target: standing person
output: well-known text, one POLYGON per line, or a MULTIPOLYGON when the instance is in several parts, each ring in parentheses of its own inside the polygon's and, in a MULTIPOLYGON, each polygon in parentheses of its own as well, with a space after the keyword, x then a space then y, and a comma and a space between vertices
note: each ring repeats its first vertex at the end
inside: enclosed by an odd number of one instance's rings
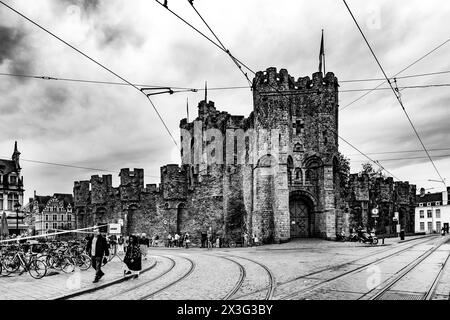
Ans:
POLYGON ((124 270, 124 275, 129 275, 133 273, 135 274, 134 278, 138 277, 140 272, 142 269, 142 254, 137 236, 131 236, 129 240, 129 244, 127 250, 124 260, 124 262, 129 270, 124 270))
POLYGON ((146 240, 145 234, 144 233, 140 235, 139 242, 141 253, 144 258, 145 261, 146 259, 147 253, 146 240))
POLYGON ((243 236, 244 244, 245 247, 248 247, 248 234, 246 231, 243 236))
POLYGON ((210 248, 211 250, 213 245, 212 241, 213 243, 213 238, 211 233, 208 233, 207 236, 207 245, 208 251, 210 248))
POLYGON ((177 233, 176 233, 174 238, 175 242, 175 247, 179 247, 180 235, 177 233))
POLYGON ((151 246, 154 247, 156 246, 156 235, 155 233, 152 237, 152 239, 151 246))
POLYGON ((169 233, 167 237, 167 247, 171 247, 172 243, 172 237, 170 233, 169 233))
POLYGON ((189 248, 190 238, 190 236, 188 232, 186 232, 184 237, 185 247, 187 249, 189 248))
POLYGON ((87 244, 87 252, 91 255, 92 259, 92 266, 96 272, 95 278, 93 283, 97 283, 104 275, 103 271, 101 269, 103 258, 105 256, 109 256, 109 252, 108 245, 106 240, 100 233, 99 229, 94 229, 94 235, 89 240, 87 244))
POLYGON ((125 241, 122 235, 120 235, 120 237, 118 239, 118 253, 123 253, 125 252, 124 247, 124 243, 125 241))
POLYGON ((207 246, 207 233, 203 231, 201 233, 201 247, 204 248, 207 246))

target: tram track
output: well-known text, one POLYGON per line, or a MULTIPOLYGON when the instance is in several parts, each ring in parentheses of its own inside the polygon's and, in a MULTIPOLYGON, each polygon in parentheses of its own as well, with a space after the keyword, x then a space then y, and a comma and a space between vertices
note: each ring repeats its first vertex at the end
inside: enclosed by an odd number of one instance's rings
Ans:
MULTIPOLYGON (((376 294, 370 297, 369 300, 382 300, 389 294, 395 298, 396 294, 399 298, 402 294, 402 292, 393 291, 392 288, 414 270, 422 263, 434 253, 444 244, 446 243, 448 239, 443 239, 446 241, 437 241, 439 242, 416 259, 402 268, 389 279, 385 283, 381 288, 378 286, 367 293, 360 298, 360 299, 369 295, 375 291, 377 291, 376 294)), ((448 255, 444 262, 441 266, 437 274, 434 278, 430 286, 426 290, 421 297, 417 294, 410 295, 410 298, 420 298, 420 300, 431 300, 434 294, 436 288, 443 273, 443 271, 449 259, 448 255)))
POLYGON ((138 300, 147 300, 152 297, 164 291, 177 284, 183 280, 189 277, 193 272, 195 270, 196 264, 193 260, 185 257, 181 257, 186 260, 190 263, 190 266, 187 272, 186 272, 180 277, 159 289, 151 293, 141 297, 140 296, 138 300))
MULTIPOLYGON (((413 247, 435 240, 435 236, 433 239, 428 239, 424 241, 420 241, 419 243, 415 243, 404 248, 382 257, 374 261, 359 266, 351 270, 345 272, 338 275, 315 284, 301 290, 299 290, 281 297, 280 300, 288 300, 300 295, 301 296, 307 293, 320 288, 335 281, 350 275, 358 272, 370 266, 375 265, 392 257, 401 253, 405 252, 413 247)), ((310 277, 311 275, 330 270, 337 269, 336 267, 334 268, 327 268, 321 271, 302 276, 295 280, 290 280, 289 282, 295 281, 299 279, 310 277)), ((361 258, 349 263, 342 264, 343 267, 350 264, 367 258, 361 258)), ((388 252, 393 249, 397 249, 398 247, 394 248, 390 248, 380 253, 388 252)))
MULTIPOLYGON (((362 257, 343 263, 331 266, 326 267, 294 278, 287 281, 281 282, 277 284, 278 287, 289 284, 293 282, 307 278, 329 271, 333 271, 339 269, 371 257, 375 254, 371 253, 362 257)), ((235 299, 239 299, 247 297, 256 293, 259 293, 266 290, 265 289, 261 289, 254 292, 245 294, 238 297, 235 299)), ((376 255, 385 253, 399 248, 397 246, 393 248, 388 248, 384 250, 381 250, 375 253, 376 255)), ((410 247, 430 241, 428 236, 425 240, 421 239, 413 245, 409 246, 410 247)), ((405 245, 404 243, 400 245, 405 245)), ((410 243, 406 244, 407 245, 410 243)))
POLYGON ((274 275, 270 269, 265 265, 253 259, 235 255, 225 255, 222 254, 218 255, 212 255, 216 257, 220 257, 232 261, 237 264, 240 268, 241 272, 240 277, 237 282, 234 288, 227 294, 226 298, 231 299, 235 295, 236 295, 242 286, 246 275, 245 267, 240 263, 233 259, 242 259, 250 262, 257 265, 265 270, 265 271, 268 276, 269 282, 268 286, 267 286, 262 289, 254 291, 244 295, 242 295, 234 299, 238 299, 244 296, 248 296, 256 294, 267 290, 264 300, 270 300, 273 298, 274 292, 276 288, 276 280, 274 275))
POLYGON ((104 299, 110 299, 119 296, 137 289, 147 285, 161 278, 173 270, 176 264, 175 260, 169 257, 161 255, 152 255, 155 257, 161 257, 169 260, 171 264, 170 263, 170 267, 151 279, 150 279, 138 284, 131 287, 116 294, 107 297, 104 299))
POLYGON ((234 263, 239 267, 240 274, 238 279, 235 285, 231 291, 225 296, 221 299, 224 300, 230 300, 240 289, 241 288, 246 276, 246 271, 244 266, 238 262, 234 260, 224 256, 216 256, 214 257, 219 257, 225 259, 234 263))

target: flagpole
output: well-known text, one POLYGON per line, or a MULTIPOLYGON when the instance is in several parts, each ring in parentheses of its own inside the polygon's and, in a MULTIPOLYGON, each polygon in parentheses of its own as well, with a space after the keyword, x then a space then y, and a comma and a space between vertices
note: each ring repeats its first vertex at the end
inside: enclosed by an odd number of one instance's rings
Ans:
MULTIPOLYGON (((325 50, 323 47, 323 58, 324 74, 324 78, 326 75, 326 69, 325 54, 325 50)), ((322 39, 324 39, 324 31, 322 28, 322 39)))

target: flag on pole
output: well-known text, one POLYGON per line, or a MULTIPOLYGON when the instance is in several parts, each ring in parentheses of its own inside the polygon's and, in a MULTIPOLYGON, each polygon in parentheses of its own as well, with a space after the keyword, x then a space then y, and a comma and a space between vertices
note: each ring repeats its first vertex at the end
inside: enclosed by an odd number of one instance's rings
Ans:
POLYGON ((322 31, 321 45, 320 49, 319 64, 319 72, 322 72, 322 64, 323 66, 323 70, 324 76, 326 72, 325 69, 325 60, 324 43, 324 37, 323 28, 322 31))
POLYGON ((189 108, 188 97, 187 99, 187 106, 186 104, 187 112, 187 121, 189 124, 189 108))

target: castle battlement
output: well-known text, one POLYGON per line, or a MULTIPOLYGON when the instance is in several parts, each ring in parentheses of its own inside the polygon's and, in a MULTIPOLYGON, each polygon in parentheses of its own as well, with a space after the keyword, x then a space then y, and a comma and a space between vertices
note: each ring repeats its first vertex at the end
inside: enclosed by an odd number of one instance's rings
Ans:
POLYGON ((332 72, 328 72, 324 77, 321 71, 313 74, 311 79, 309 76, 301 77, 296 81, 294 77, 290 76, 286 69, 282 69, 277 73, 277 69, 272 67, 267 69, 264 71, 257 72, 253 83, 254 87, 257 91, 274 91, 281 90, 279 91, 294 90, 311 90, 311 91, 327 89, 336 89, 338 86, 338 80, 332 72))

